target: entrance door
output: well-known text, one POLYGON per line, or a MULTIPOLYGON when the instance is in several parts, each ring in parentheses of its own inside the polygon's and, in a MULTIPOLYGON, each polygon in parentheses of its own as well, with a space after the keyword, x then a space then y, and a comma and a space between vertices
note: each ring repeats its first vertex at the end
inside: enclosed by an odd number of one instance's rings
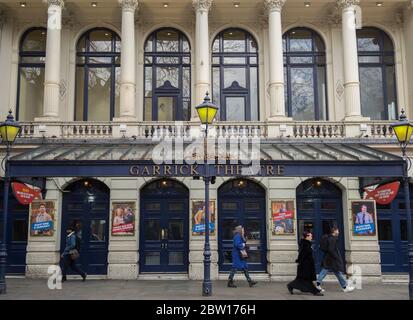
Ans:
MULTIPOLYGON (((378 235, 380 248, 382 272, 394 273, 403 272, 408 272, 407 231, 407 222, 403 187, 401 185, 397 198, 387 205, 382 205, 376 204, 378 216, 378 235)), ((409 192, 413 192, 413 188, 411 187, 409 192)), ((413 200, 410 205, 413 207, 413 200)))
POLYGON ((267 253, 266 240, 266 222, 265 215, 266 211, 265 200, 265 190, 255 183, 249 180, 237 179, 228 182, 219 188, 218 195, 218 235, 219 271, 230 271, 232 264, 233 230, 238 225, 244 225, 246 232, 249 259, 248 264, 250 271, 266 272, 267 268, 266 251, 267 253))
MULTIPOLYGON (((29 206, 20 204, 13 195, 10 187, 9 194, 8 211, 6 241, 7 248, 6 273, 9 274, 25 274, 27 241, 28 233, 28 228, 29 206)), ((3 238, 3 198, 1 198, 0 205, 0 244, 3 238)), ((3 186, 1 186, 0 191, 1 196, 3 196, 3 186)))
POLYGON ((313 247, 317 273, 321 270, 321 263, 325 254, 319 248, 320 240, 324 234, 329 234, 331 227, 335 226, 339 228, 340 232, 339 241, 339 249, 345 262, 344 247, 343 213, 342 206, 342 199, 341 190, 332 183, 325 180, 311 179, 299 185, 297 189, 297 210, 298 232, 298 240, 301 239, 304 231, 311 231, 313 234, 313 247))
POLYGON ((175 181, 169 180, 157 180, 144 187, 141 191, 140 246, 140 272, 163 272, 167 273, 184 272, 188 272, 189 258, 188 259, 189 245, 189 198, 188 191, 185 186, 175 181))
POLYGON ((102 275, 107 274, 108 256, 108 237, 110 202, 110 192, 106 185, 96 180, 80 180, 70 185, 63 194, 62 216, 61 249, 63 253, 66 241, 66 228, 71 227, 77 228, 81 241, 80 257, 77 262, 82 269, 89 274, 98 275, 102 275))

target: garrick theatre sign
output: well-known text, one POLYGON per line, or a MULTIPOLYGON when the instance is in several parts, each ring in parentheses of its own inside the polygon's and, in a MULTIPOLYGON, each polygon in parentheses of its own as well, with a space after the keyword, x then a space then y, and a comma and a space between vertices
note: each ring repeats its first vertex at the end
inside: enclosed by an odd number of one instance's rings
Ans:
MULTIPOLYGON (((178 176, 185 177, 191 176, 195 177, 200 176, 205 174, 205 165, 191 164, 177 164, 169 165, 166 164, 162 165, 134 165, 130 166, 129 171, 130 175, 142 177, 157 176, 174 177, 178 176)), ((216 164, 214 165, 209 165, 209 175, 214 176, 284 176, 285 165, 264 164, 256 165, 250 165, 248 166, 236 164, 216 164)))

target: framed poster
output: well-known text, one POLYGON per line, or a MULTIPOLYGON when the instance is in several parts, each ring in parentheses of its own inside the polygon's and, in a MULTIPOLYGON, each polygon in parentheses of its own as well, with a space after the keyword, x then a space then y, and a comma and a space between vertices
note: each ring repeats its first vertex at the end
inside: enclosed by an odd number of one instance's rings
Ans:
POLYGON ((55 200, 33 200, 30 206, 30 236, 54 236, 54 227, 56 204, 55 200))
POLYGON ((353 224, 353 236, 376 236, 376 215, 375 200, 358 200, 356 201, 351 201, 352 216, 353 224))
POLYGON ((123 236, 121 235, 133 236, 135 233, 135 228, 136 206, 136 201, 120 201, 118 202, 112 202, 112 227, 111 232, 113 236, 123 236))
MULTIPOLYGON (((205 201, 201 200, 199 201, 192 201, 192 235, 203 235, 205 231, 205 201)), ((209 205, 209 216, 210 224, 209 222, 210 235, 215 235, 215 219, 216 215, 215 206, 215 200, 210 200, 209 205)))
POLYGON ((294 200, 279 200, 271 202, 271 209, 272 231, 273 235, 294 235, 295 233, 294 221, 295 217, 295 211, 294 200))

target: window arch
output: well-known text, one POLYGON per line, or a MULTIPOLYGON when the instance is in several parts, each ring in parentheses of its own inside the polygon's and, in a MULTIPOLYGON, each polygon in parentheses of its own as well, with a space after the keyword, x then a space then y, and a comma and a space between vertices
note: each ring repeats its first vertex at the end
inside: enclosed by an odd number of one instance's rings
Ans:
POLYGON ((78 41, 77 45, 75 106, 75 121, 108 121, 119 116, 120 80, 120 59, 121 41, 119 36, 112 30, 105 28, 94 28, 83 34, 78 41))
POLYGON ((392 120, 397 118, 397 102, 394 48, 393 43, 389 36, 383 31, 374 27, 365 27, 357 31, 357 37, 359 64, 360 85, 361 95, 361 107, 363 116, 369 117, 373 120, 392 120))
POLYGON ((327 105, 326 74, 326 59, 325 46, 324 42, 318 33, 310 29, 301 27, 292 29, 285 33, 283 37, 284 65, 284 76, 286 85, 285 90, 285 101, 287 114, 295 120, 328 120, 327 105))
POLYGON ((162 28, 153 32, 147 39, 145 43, 144 64, 144 120, 149 121, 165 121, 186 120, 190 120, 191 86, 191 51, 189 42, 187 38, 181 31, 171 28, 162 28))
POLYGON ((258 78, 258 46, 256 41, 252 35, 245 30, 234 28, 224 30, 218 34, 214 40, 212 50, 212 58, 213 100, 220 105, 220 120, 225 121, 257 121, 259 117, 258 78))
POLYGON ((43 103, 44 91, 45 69, 46 45, 47 28, 42 27, 35 27, 27 30, 23 35, 20 42, 19 49, 18 80, 18 85, 16 107, 16 119, 22 121, 33 121, 35 117, 40 117, 43 113, 43 103))

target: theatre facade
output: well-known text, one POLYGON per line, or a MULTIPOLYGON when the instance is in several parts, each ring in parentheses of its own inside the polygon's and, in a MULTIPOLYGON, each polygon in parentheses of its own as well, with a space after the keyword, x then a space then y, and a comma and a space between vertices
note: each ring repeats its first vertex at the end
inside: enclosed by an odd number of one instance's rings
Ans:
MULTIPOLYGON (((241 223, 247 230, 250 269, 259 280, 282 281, 295 278, 298 241, 305 230, 313 231, 316 265, 320 267, 322 254, 317 247, 321 238, 333 225, 340 228, 340 250, 350 274, 361 274, 366 282, 403 279, 407 273, 407 233, 406 210, 402 185, 404 163, 391 127, 403 110, 408 118, 413 118, 413 43, 413 2, 402 0, 372 1, 366 0, 309 1, 287 0, 158 0, 46 0, 0 1, 0 116, 5 119, 10 109, 22 127, 7 164, 11 183, 7 216, 7 274, 46 279, 49 266, 58 264, 64 246, 67 227, 76 227, 82 240, 80 264, 92 277, 107 279, 203 279, 205 187, 202 177, 207 171, 213 178, 210 187, 210 226, 213 279, 226 279, 231 265, 232 229, 241 223), (207 165, 203 160, 203 129, 195 109, 204 99, 207 91, 219 110, 208 136, 207 165), (38 198, 28 205, 30 193, 38 198)), ((3 200, 4 175, 2 170, 0 220, 4 224, 3 200)))

